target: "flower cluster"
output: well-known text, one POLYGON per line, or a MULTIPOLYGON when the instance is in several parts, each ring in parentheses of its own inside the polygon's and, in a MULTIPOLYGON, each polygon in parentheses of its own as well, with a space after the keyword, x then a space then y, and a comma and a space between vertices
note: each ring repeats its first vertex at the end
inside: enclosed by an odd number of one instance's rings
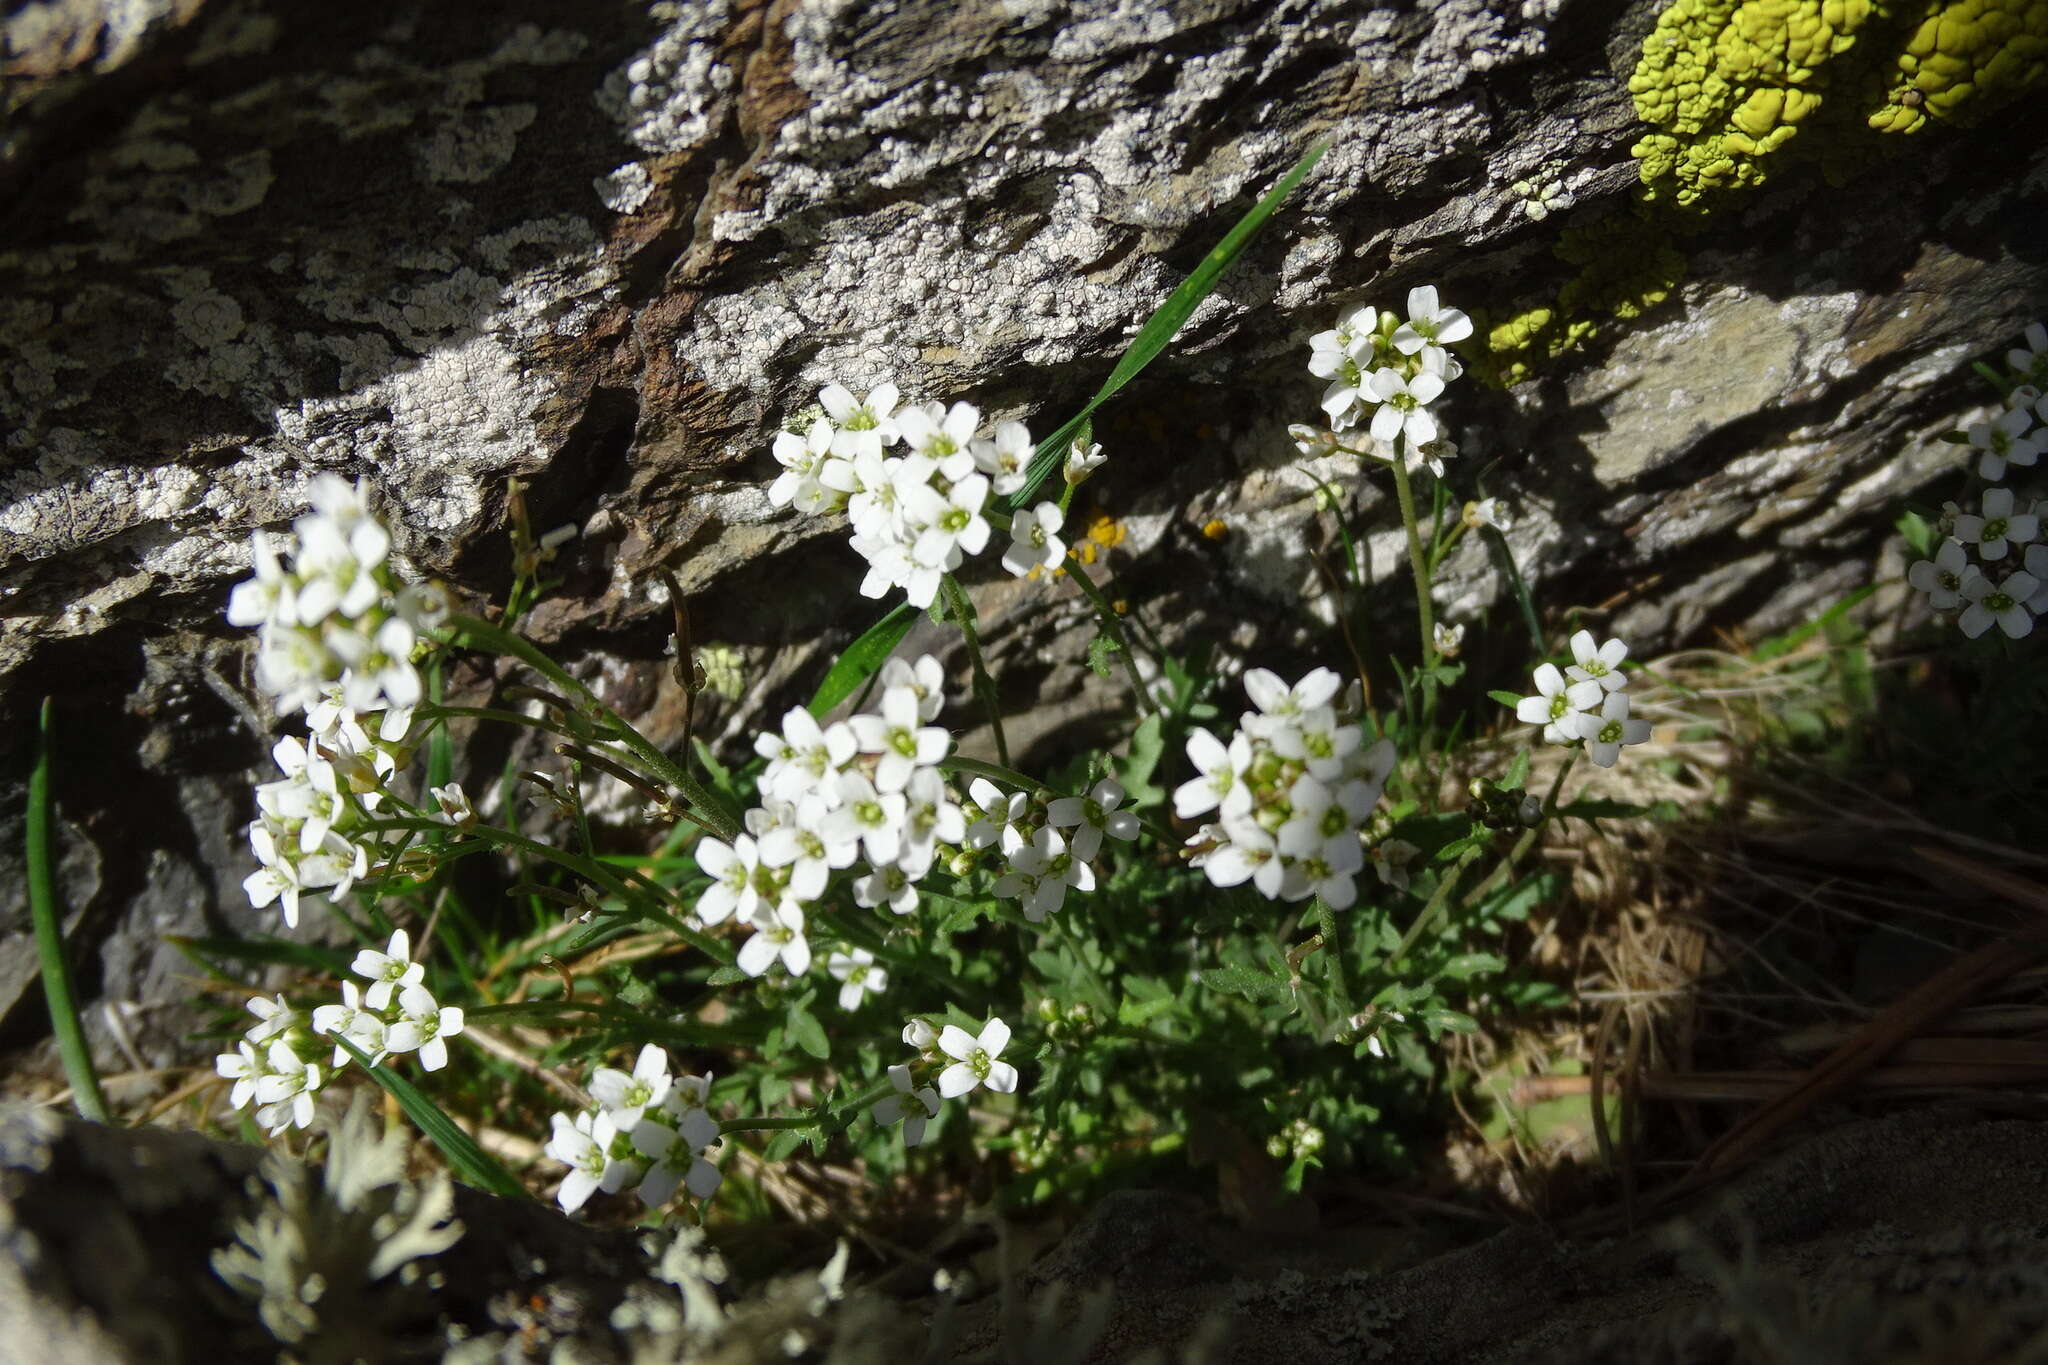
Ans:
POLYGON ((1582 630, 1571 636, 1570 645, 1576 662, 1562 671, 1548 661, 1538 666, 1533 675, 1538 694, 1520 699, 1515 708, 1519 721, 1542 726, 1545 741, 1565 745, 1582 744, 1595 765, 1613 767, 1622 747, 1645 742, 1651 731, 1647 721, 1630 717, 1631 698, 1627 691, 1628 677, 1620 668, 1629 647, 1617 638, 1596 646, 1591 632, 1582 630))
POLYGON ((1333 704, 1341 682, 1333 671, 1319 667, 1291 687, 1267 669, 1248 670, 1242 682, 1256 709, 1242 714, 1237 734, 1227 746, 1207 730, 1195 729, 1187 739, 1187 754, 1201 775, 1181 785, 1174 794, 1175 813, 1184 819, 1215 813, 1187 842, 1212 884, 1224 888, 1250 881, 1267 899, 1301 900, 1315 894, 1334 910, 1348 909, 1357 899, 1356 877, 1367 863, 1364 830, 1394 765, 1394 743, 1386 739, 1364 748, 1361 726, 1346 722, 1333 704))
MULTIPOLYGON (((411 657, 420 632, 446 619, 447 600, 437 587, 396 587, 388 560, 390 535, 367 510, 365 486, 322 475, 308 489, 313 508, 280 543, 259 530, 254 537, 256 577, 235 587, 227 610, 230 623, 260 627, 257 676, 283 712, 304 711, 308 734, 283 738, 272 750, 281 777, 257 787, 259 814, 247 831, 258 868, 243 883, 254 907, 279 902, 286 924, 297 926, 302 893, 317 890, 337 899, 380 864, 385 841, 365 827, 390 795, 390 783, 411 759, 412 710, 421 690, 411 657)), ((468 805, 458 789, 442 789, 440 800, 468 805)))
POLYGON ((545 1154, 571 1168, 556 1194, 565 1213, 579 1209, 594 1192, 616 1193, 630 1185, 644 1205, 657 1209, 668 1203, 681 1187, 700 1200, 716 1193, 723 1174, 704 1154, 720 1139, 720 1125, 708 1112, 710 1076, 672 1075, 670 1057, 658 1045, 648 1044, 643 1047, 630 1074, 613 1068, 597 1068, 587 1087, 596 1104, 578 1114, 555 1112, 545 1154))
POLYGON ((888 1077, 896 1093, 882 1100, 870 1111, 876 1124, 886 1127, 901 1123, 906 1147, 922 1143, 929 1121, 940 1113, 941 1099, 958 1098, 981 1086, 998 1093, 1014 1093, 1020 1084, 1016 1067, 998 1059, 1013 1035, 1002 1019, 991 1017, 977 1036, 951 1023, 935 1030, 928 1020, 913 1017, 903 1031, 903 1042, 920 1053, 916 1062, 889 1067, 888 1077))
POLYGON ((421 632, 439 624, 448 611, 445 595, 433 585, 401 586, 392 572, 389 531, 369 512, 366 479, 353 486, 333 475, 320 475, 307 488, 312 510, 296 520, 292 535, 276 538, 260 530, 253 537, 255 577, 234 587, 226 613, 231 624, 259 628, 257 679, 282 713, 296 712, 320 702, 329 684, 338 685, 344 705, 359 712, 414 705, 422 692, 411 658, 421 632))
POLYGON ((1463 370, 1446 347, 1473 335, 1472 321, 1460 310, 1440 306, 1435 286, 1421 286, 1409 291, 1406 320, 1366 304, 1342 314, 1336 327, 1311 338, 1310 373, 1328 382, 1321 404, 1333 433, 1342 434, 1364 426, 1375 442, 1390 443, 1403 436, 1411 450, 1438 440, 1440 428, 1428 407, 1463 370))
POLYGON ((927 655, 913 664, 891 659, 883 671, 879 710, 822 726, 800 706, 787 712, 780 731, 760 734, 754 747, 769 762, 759 781, 763 804, 745 813, 746 831, 728 842, 707 837, 697 845, 697 864, 714 879, 696 902, 696 916, 706 926, 737 920, 755 931, 739 951, 738 965, 757 977, 779 961, 793 977, 809 971, 812 955, 805 933, 807 908, 822 900, 833 874, 862 862, 866 870, 852 881, 856 903, 907 915, 917 906, 917 886, 933 865, 942 845, 958 845, 966 836, 965 818, 937 765, 952 751, 951 735, 933 724, 944 704, 939 662, 927 655))
POLYGON ((350 969, 370 983, 364 990, 344 981, 341 1003, 322 1004, 306 1016, 280 997, 253 997, 246 1006, 257 1020, 234 1051, 217 1056, 215 1072, 234 1083, 229 1096, 232 1109, 255 1103, 257 1120, 274 1135, 288 1127, 306 1128, 313 1119, 315 1097, 334 1074, 353 1060, 344 1048, 334 1045, 325 1070, 319 1060, 330 1051, 323 1038, 345 1038, 377 1064, 397 1054, 414 1053, 428 1072, 447 1066, 447 1040, 465 1031, 464 1011, 455 1006, 442 1007, 423 983, 424 966, 411 960, 408 934, 396 931, 384 952, 363 949, 350 969))
MULTIPOLYGON (((983 436, 979 410, 966 402, 900 406, 897 386, 883 383, 861 400, 835 382, 818 394, 823 411, 803 432, 782 432, 772 452, 783 471, 769 488, 770 501, 814 516, 845 512, 852 526, 851 544, 870 565, 859 590, 874 599, 900 587, 916 607, 930 607, 943 576, 986 547, 992 531, 984 510, 990 497, 1014 495, 1024 488, 1035 449, 1027 428, 1015 421, 1001 421, 983 436)), ((1056 563, 1065 551, 1055 535, 1062 519, 1058 503, 1044 503, 1018 516, 1004 564, 1020 577, 1039 563, 1056 563)), ((1076 483, 1100 463, 1099 450, 1077 448, 1068 462, 1067 477, 1076 483)))
POLYGON ((1932 559, 1915 562, 1908 571, 1908 583, 1926 596, 1935 611, 1955 613, 1958 626, 1968 638, 1978 638, 1995 623, 2008 637, 2016 639, 2030 634, 2036 616, 2048 613, 2048 544, 2035 543, 2048 504, 2036 503, 2022 514, 2011 489, 1997 486, 1983 491, 1977 513, 1963 513, 1954 508, 1943 518, 1944 540, 1932 559))
POLYGON ((1096 878, 1092 863, 1105 836, 1124 841, 1134 840, 1140 826, 1134 813, 1117 809, 1127 793, 1112 777, 1097 781, 1086 795, 1041 801, 1035 794, 1005 792, 986 779, 976 778, 968 787, 974 820, 966 829, 966 845, 973 850, 997 849, 1007 865, 991 887, 995 896, 1018 901, 1026 919, 1038 924, 1062 906, 1069 888, 1085 892, 1095 890, 1096 878))

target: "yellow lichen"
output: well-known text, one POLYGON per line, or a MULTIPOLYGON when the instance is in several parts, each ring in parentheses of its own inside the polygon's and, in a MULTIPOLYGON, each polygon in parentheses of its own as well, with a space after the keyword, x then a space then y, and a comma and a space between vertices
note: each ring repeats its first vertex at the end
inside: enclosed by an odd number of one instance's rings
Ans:
POLYGON ((1852 140, 1859 125, 1889 133, 1913 133, 1931 120, 1966 124, 1981 119, 2048 73, 2048 0, 1678 0, 1661 13, 1629 84, 1639 114, 1653 129, 1634 146, 1647 201, 1704 210, 1717 192, 1760 185, 1794 140, 1822 133, 1818 149, 1837 172, 1867 156, 1852 140))

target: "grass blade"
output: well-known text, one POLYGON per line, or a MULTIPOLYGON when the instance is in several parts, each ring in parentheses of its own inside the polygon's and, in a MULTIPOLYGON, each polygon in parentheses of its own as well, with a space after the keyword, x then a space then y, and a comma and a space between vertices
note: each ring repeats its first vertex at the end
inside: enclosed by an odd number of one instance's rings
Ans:
POLYGON ((858 688, 875 673, 908 633, 918 614, 906 603, 899 603, 896 607, 867 630, 836 660, 806 708, 815 716, 821 717, 858 688))
POLYGON ((524 1200, 531 1197, 523 1185, 477 1145, 475 1141, 409 1080, 388 1068, 372 1064, 368 1055, 338 1032, 332 1039, 366 1070, 377 1083, 396 1100, 411 1121, 442 1152, 459 1177, 472 1186, 503 1197, 524 1200))
POLYGON ((64 949, 62 911, 57 897, 51 853, 51 818, 50 769, 52 745, 51 702, 45 697, 40 707, 38 749, 29 784, 26 818, 26 852, 30 909, 40 962, 41 976, 52 1027, 75 1107, 83 1117, 103 1124, 111 1121, 83 1032, 64 949))
POLYGON ((1187 278, 1164 301, 1142 327, 1099 390, 1074 417, 1038 446, 1024 487, 1006 501, 1012 511, 1027 507, 1037 488, 1063 461, 1068 445, 1097 408, 1115 394, 1157 357, 1280 205, 1320 159, 1330 144, 1317 142, 1265 197, 1239 220, 1187 278))

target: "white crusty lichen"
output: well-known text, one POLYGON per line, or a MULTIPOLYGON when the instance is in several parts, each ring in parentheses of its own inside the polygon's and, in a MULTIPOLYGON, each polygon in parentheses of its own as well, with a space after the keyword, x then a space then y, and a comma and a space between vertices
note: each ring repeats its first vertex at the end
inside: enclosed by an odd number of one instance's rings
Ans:
POLYGON ((655 40, 608 76, 595 97, 600 108, 618 123, 627 141, 644 152, 658 154, 686 151, 702 143, 710 135, 717 103, 735 84, 733 69, 716 60, 718 45, 731 19, 728 0, 667 0, 649 6, 650 17, 664 26, 655 40))
POLYGON ((443 1173, 415 1185, 405 1179, 405 1140, 399 1131, 384 1132, 368 1104, 359 1099, 339 1122, 330 1123, 327 1163, 317 1170, 274 1152, 265 1158, 261 1182, 250 1182, 258 1203, 252 1215, 236 1224, 237 1243, 214 1252, 212 1265, 220 1279, 254 1307, 262 1324, 277 1342, 300 1348, 297 1357, 309 1364, 388 1358, 396 1329, 420 1314, 438 1280, 430 1261, 460 1240, 464 1228, 452 1218, 453 1188, 443 1173))

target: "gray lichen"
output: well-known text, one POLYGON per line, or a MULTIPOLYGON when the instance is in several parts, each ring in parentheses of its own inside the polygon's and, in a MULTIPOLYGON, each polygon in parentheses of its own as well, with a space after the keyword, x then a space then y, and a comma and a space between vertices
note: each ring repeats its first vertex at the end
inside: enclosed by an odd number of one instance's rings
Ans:
POLYGON ((405 1143, 401 1132, 382 1133, 367 1103, 359 1100, 330 1131, 329 1155, 324 1169, 308 1167, 281 1156, 266 1158, 261 1182, 251 1182, 261 1201, 252 1216, 237 1223, 237 1243, 214 1252, 213 1266, 222 1281, 252 1304, 268 1333, 308 1365, 387 1357, 397 1330, 423 1310, 424 1294, 438 1280, 430 1261, 460 1240, 464 1227, 452 1218, 453 1190, 445 1174, 416 1185, 405 1179, 405 1143))

